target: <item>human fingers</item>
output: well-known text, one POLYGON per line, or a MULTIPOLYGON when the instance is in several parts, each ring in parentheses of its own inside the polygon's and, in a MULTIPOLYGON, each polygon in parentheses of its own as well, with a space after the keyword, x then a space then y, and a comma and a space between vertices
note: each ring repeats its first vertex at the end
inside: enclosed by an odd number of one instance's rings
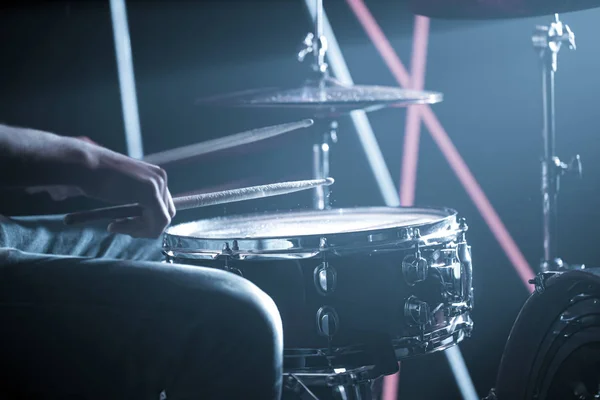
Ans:
POLYGON ((133 217, 131 218, 121 219, 111 222, 108 226, 107 231, 111 233, 123 234, 138 238, 149 238, 151 239, 158 238, 150 234, 149 234, 144 222, 141 217, 133 217))
POLYGON ((168 211, 171 218, 172 220, 175 216, 176 214, 176 208, 171 194, 169 188, 168 190, 168 186, 165 191, 165 199, 167 206, 168 211))
POLYGON ((157 237, 162 234, 171 221, 171 213, 169 209, 169 201, 173 202, 169 194, 168 199, 164 192, 168 192, 166 185, 164 174, 157 174, 154 176, 149 177, 142 182, 143 187, 138 193, 142 194, 139 200, 139 204, 144 208, 143 214, 140 221, 145 227, 145 235, 152 237, 157 237))
POLYGON ((152 165, 152 167, 156 172, 160 179, 160 184, 159 188, 162 192, 165 204, 169 213, 171 219, 176 215, 176 209, 173 201, 172 196, 168 187, 168 175, 165 170, 158 166, 152 165))

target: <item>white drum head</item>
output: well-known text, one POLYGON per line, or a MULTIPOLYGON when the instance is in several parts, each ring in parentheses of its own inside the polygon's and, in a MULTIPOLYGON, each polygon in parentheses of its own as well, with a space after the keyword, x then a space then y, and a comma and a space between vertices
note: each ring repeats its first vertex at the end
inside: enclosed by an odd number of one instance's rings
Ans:
POLYGON ((302 252, 313 253, 319 250, 324 238, 329 246, 359 248, 411 240, 416 227, 421 237, 447 235, 456 224, 456 212, 448 209, 418 208, 392 208, 381 207, 322 210, 305 210, 222 217, 180 224, 169 228, 165 236, 165 251, 171 253, 177 252, 189 254, 212 252, 217 249, 221 250, 225 244, 239 249, 242 253, 247 252, 258 254, 290 252, 295 253, 302 252))
POLYGON ((302 211, 227 217, 192 222, 175 226, 168 230, 168 234, 181 235, 198 238, 227 240, 231 239, 280 238, 362 232, 435 223, 449 216, 442 210, 412 209, 347 209, 316 211, 302 211))

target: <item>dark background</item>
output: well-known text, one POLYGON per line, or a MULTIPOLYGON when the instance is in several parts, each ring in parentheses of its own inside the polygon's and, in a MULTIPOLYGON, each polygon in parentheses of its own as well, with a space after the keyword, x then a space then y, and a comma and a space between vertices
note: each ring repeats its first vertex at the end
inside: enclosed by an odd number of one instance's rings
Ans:
MULTIPOLYGON (((295 60, 296 49, 310 27, 303 1, 129 1, 128 10, 140 115, 146 154, 252 128, 299 119, 307 115, 280 111, 205 110, 193 104, 197 97, 257 87, 300 84, 307 68, 295 60)), ((505 21, 471 22, 432 20, 425 88, 443 92, 446 101, 432 107, 531 265, 536 267, 541 254, 541 205, 538 161, 541 154, 541 77, 530 39, 535 24, 549 24, 551 17, 505 21)), ((36 128, 66 135, 86 136, 116 151, 126 151, 108 1, 22 2, 0 9, 0 122, 36 128)), ((557 122, 559 155, 566 159, 579 152, 584 162, 584 181, 564 180, 560 201, 561 255, 567 261, 595 265, 599 255, 591 234, 600 221, 596 198, 600 195, 599 129, 600 49, 597 30, 600 9, 562 15, 577 35, 578 49, 574 52, 561 50, 557 80, 557 122)), ((503 347, 514 319, 528 294, 513 268, 426 130, 422 131, 416 204, 455 208, 468 219, 474 256, 476 301, 474 334, 461 347, 480 397, 492 387, 503 347)), ((211 157, 204 161, 170 169, 170 185, 174 193, 240 180, 255 183, 310 177, 312 131, 305 130, 241 151, 211 157)), ((333 148, 332 173, 336 180, 332 195, 336 207, 383 205, 381 198, 350 120, 340 119, 339 143, 333 148)), ((345 1, 325 1, 325 7, 356 83, 397 85, 345 1)), ((460 398, 443 353, 403 362, 400 389, 400 399, 460 398)), ((371 0, 366 2, 405 64, 409 65, 412 41, 413 18, 400 1, 371 0)), ((399 181, 405 111, 393 108, 368 115, 395 181, 399 181)), ((307 208, 310 198, 307 193, 287 197, 181 213, 178 221, 264 209, 307 208)), ((76 199, 60 204, 51 203, 45 196, 4 195, 3 208, 7 214, 62 212, 92 205, 76 199)))

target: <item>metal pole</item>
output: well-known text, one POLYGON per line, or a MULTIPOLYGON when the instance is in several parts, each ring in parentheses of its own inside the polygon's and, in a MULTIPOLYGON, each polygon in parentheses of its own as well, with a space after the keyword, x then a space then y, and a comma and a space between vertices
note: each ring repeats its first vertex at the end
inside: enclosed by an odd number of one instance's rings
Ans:
MULTIPOLYGON (((350 115, 362 146, 385 203, 388 206, 400 206, 400 201, 399 196, 389 170, 386 164, 366 114, 363 110, 352 111, 350 115)), ((335 76, 341 83, 352 85, 353 81, 351 75, 344 59, 339 45, 333 32, 325 10, 322 9, 322 22, 323 34, 327 41, 328 47, 327 56, 331 70, 335 76)), ((312 19, 316 19, 317 9, 317 5, 314 0, 304 0, 312 19)))
MULTIPOLYGON (((330 145, 337 141, 337 127, 338 125, 336 121, 324 121, 319 121, 316 128, 317 132, 315 143, 313 145, 313 179, 323 179, 330 176, 330 145)), ((331 205, 329 196, 330 192, 328 187, 324 186, 320 186, 315 189, 315 194, 313 197, 313 208, 319 210, 330 209, 331 205)))
POLYGON ((567 172, 574 172, 581 176, 581 163, 578 155, 570 165, 564 163, 556 156, 555 137, 555 89, 554 80, 557 69, 558 54, 563 43, 567 44, 570 49, 575 49, 575 37, 569 27, 561 22, 557 13, 554 20, 549 26, 537 26, 532 37, 532 42, 540 57, 541 63, 543 107, 543 127, 542 131, 543 149, 541 184, 543 212, 543 259, 540 268, 542 272, 556 270, 563 267, 563 262, 558 255, 558 197, 560 186, 560 178, 567 172))
POLYGON ((110 6, 118 72, 123 116, 125 127, 127 154, 131 157, 138 159, 143 159, 143 148, 136 93, 130 38, 127 19, 125 0, 110 0, 110 6))
POLYGON ((555 147, 555 99, 554 72, 549 64, 552 62, 544 59, 542 69, 543 119, 542 137, 543 141, 542 180, 543 212, 543 245, 545 269, 554 269, 550 266, 558 259, 557 249, 558 235, 558 215, 557 211, 558 203, 558 172, 556 166, 552 164, 556 156, 555 147))

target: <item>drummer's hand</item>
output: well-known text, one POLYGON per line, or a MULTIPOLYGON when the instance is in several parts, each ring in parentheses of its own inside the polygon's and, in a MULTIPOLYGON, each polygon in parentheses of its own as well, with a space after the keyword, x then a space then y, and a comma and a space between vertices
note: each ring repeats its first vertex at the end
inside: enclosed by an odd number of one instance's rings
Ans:
POLYGON ((86 149, 86 154, 89 159, 89 171, 79 185, 85 195, 112 203, 119 204, 137 203, 144 208, 143 216, 114 221, 107 227, 110 232, 121 233, 136 237, 158 238, 170 223, 176 212, 172 197, 168 189, 166 172, 162 168, 117 153, 91 143, 81 143, 86 149))

